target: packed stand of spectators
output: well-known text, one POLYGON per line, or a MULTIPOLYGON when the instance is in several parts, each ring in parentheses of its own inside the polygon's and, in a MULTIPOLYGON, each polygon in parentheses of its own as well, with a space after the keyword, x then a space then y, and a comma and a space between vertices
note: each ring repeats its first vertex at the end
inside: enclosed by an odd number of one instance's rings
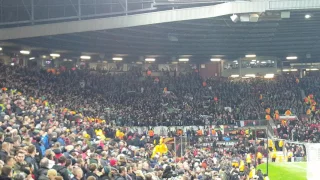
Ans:
MULTIPOLYGON (((205 81, 196 73, 171 77, 167 76, 158 78, 144 77, 142 72, 132 70, 126 74, 114 75, 94 73, 86 71, 72 71, 62 72, 58 75, 39 70, 0 65, 1 88, 0 140, 1 144, 0 161, 3 165, 0 178, 5 179, 54 179, 76 180, 89 179, 133 179, 166 179, 170 178, 189 179, 244 179, 248 176, 263 178, 261 171, 255 171, 256 160, 249 155, 255 153, 255 146, 246 139, 241 139, 232 147, 213 148, 204 150, 194 147, 187 147, 179 160, 175 157, 173 152, 160 156, 151 156, 153 143, 147 140, 144 134, 139 134, 130 131, 130 128, 123 128, 121 137, 116 135, 118 131, 115 126, 150 125, 202 125, 206 123, 231 123, 238 119, 264 119, 266 108, 283 112, 289 109, 295 114, 305 110, 300 91, 300 87, 294 77, 279 77, 274 80, 241 80, 209 79, 205 81), (96 117, 102 116, 103 122, 92 122, 85 120, 87 116, 96 117), (201 115, 212 116, 208 119, 202 119, 201 115), (232 111, 226 110, 225 107, 230 107, 232 111), (76 115, 71 111, 77 111, 76 115)), ((264 145, 259 146, 262 154, 266 152, 264 145)))
POLYGON ((294 77, 278 77, 272 81, 260 79, 243 80, 211 79, 204 80, 196 73, 182 74, 175 76, 168 76, 158 77, 144 76, 144 72, 138 71, 133 68, 130 72, 114 75, 83 70, 79 70, 62 72, 58 75, 37 69, 29 69, 18 67, 11 67, 0 65, 0 74, 3 79, 0 85, 9 89, 15 89, 25 95, 29 98, 47 100, 51 106, 55 106, 56 109, 65 108, 81 113, 87 117, 102 117, 108 121, 119 125, 150 126, 161 125, 169 126, 172 125, 181 125, 228 124, 235 123, 235 120, 248 120, 265 119, 265 109, 269 107, 273 113, 276 109, 282 113, 289 109, 294 113, 298 114, 304 112, 302 99, 299 87, 294 77))
POLYGON ((255 161, 246 157, 254 152, 252 145, 247 139, 241 140, 234 146, 215 148, 209 147, 204 150, 196 147, 186 147, 178 159, 174 156, 175 148, 166 154, 152 156, 154 143, 147 141, 144 134, 137 134, 126 128, 118 129, 105 123, 100 123, 84 121, 81 117, 73 118, 69 112, 58 110, 54 107, 49 107, 42 103, 36 103, 32 98, 28 98, 19 92, 3 89, 0 95, 4 108, 0 118, 0 142, 1 146, 0 155, 1 172, 0 179, 29 180, 33 179, 44 180, 104 180, 109 179, 124 180, 183 179, 217 179, 230 180, 246 179, 246 177, 264 179, 262 172, 254 169, 255 161), (246 144, 252 148, 246 148, 246 144))

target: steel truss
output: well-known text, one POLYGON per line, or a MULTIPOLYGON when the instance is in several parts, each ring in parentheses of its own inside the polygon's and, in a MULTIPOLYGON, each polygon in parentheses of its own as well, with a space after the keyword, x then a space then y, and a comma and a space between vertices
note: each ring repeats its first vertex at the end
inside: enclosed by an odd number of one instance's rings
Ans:
POLYGON ((0 26, 5 27, 20 26, 25 25, 40 24, 63 21, 70 21, 87 19, 132 14, 145 12, 155 10, 154 4, 154 0, 9 0, 0 0, 0 26))

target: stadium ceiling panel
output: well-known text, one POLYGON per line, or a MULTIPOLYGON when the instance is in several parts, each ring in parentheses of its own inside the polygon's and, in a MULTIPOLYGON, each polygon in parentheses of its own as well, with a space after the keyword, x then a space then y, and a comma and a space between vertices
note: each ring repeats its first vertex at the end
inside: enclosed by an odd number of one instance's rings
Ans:
MULTIPOLYGON (((123 28, 164 23, 200 19, 210 18, 222 16, 230 14, 237 14, 257 12, 288 10, 292 10, 315 9, 320 8, 320 0, 301 0, 297 1, 287 0, 268 0, 262 1, 258 0, 256 1, 236 1, 208 6, 195 7, 161 11, 151 12, 146 13, 104 18, 84 20, 81 20, 82 12, 82 8, 76 8, 75 3, 70 3, 70 8, 73 8, 74 12, 78 17, 77 21, 62 22, 56 23, 36 25, 0 29, 0 40, 4 40, 54 35, 74 33, 123 28)), ((32 6, 24 4, 22 5, 29 7, 29 10, 25 12, 34 22, 34 4, 36 0, 30 0, 32 6)), ((129 6, 123 4, 127 4, 130 1, 117 0, 121 7, 127 11, 129 6)), ((54 6, 58 2, 63 0, 59 0, 49 5, 54 6)), ((44 0, 38 0, 39 4, 44 0)), ((77 5, 81 7, 81 3, 77 5)), ((2 1, 3 4, 6 1, 2 1)), ((73 2, 74 0, 69 1, 73 2)), ((81 0, 77 1, 82 2, 81 0)), ((72 14, 71 9, 70 12, 72 14)))
MULTIPOLYGON (((263 20, 256 23, 248 22, 232 22, 229 15, 219 17, 157 24, 124 28, 57 35, 11 40, 9 42, 20 45, 20 47, 38 47, 51 50, 66 50, 80 54, 83 52, 91 52, 101 54, 105 54, 108 58, 114 54, 127 54, 137 61, 139 56, 152 55, 161 55, 166 57, 164 59, 171 61, 171 57, 177 57, 180 55, 193 55, 191 59, 203 59, 207 61, 213 55, 224 55, 223 59, 230 59, 242 57, 246 54, 257 54, 257 56, 272 56, 284 59, 289 55, 299 56, 299 60, 318 60, 320 57, 320 31, 317 31, 320 27, 320 11, 314 10, 312 11, 292 11, 290 17, 285 19, 274 19, 274 17, 280 16, 281 13, 275 12, 268 15, 262 13, 259 17, 263 20), (306 13, 312 14, 312 18, 305 19, 306 13), (305 58, 308 53, 312 59, 305 58)), ((38 53, 39 49, 33 51, 33 53, 38 53)))

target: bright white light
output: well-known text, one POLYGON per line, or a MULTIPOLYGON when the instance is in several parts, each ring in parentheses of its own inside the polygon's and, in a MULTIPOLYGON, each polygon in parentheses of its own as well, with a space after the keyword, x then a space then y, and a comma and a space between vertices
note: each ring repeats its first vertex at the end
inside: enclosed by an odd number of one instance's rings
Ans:
POLYGON ((251 60, 252 62, 256 62, 256 60, 251 60))
POLYGON ((305 17, 307 19, 311 18, 311 15, 310 14, 306 14, 305 17))
POLYGON ((235 60, 233 62, 237 63, 239 61, 235 60))
POLYGON ((20 53, 22 54, 29 55, 30 53, 30 51, 25 50, 21 50, 20 53))
POLYGON ((155 60, 155 58, 146 58, 145 61, 150 62, 154 62, 155 60))
POLYGON ((54 53, 49 55, 52 57, 60 57, 60 54, 56 54, 54 53))
POLYGON ((256 64, 256 62, 250 62, 250 64, 256 64))
POLYGON ((320 69, 317 68, 316 68, 309 69, 312 71, 316 71, 320 69))
POLYGON ((211 58, 210 60, 213 62, 218 62, 222 60, 219 58, 211 58))
POLYGON ((112 60, 117 61, 122 61, 124 59, 120 57, 113 57, 112 60))
POLYGON ((47 56, 45 55, 43 55, 42 58, 47 58, 47 56))
POLYGON ((231 20, 235 23, 239 20, 239 18, 236 14, 232 14, 234 15, 230 16, 231 20))
POLYGON ((92 58, 89 56, 80 56, 81 59, 90 60, 92 58))
POLYGON ((253 77, 254 79, 255 75, 256 74, 246 74, 245 77, 253 77))
POLYGON ((14 66, 14 63, 11 63, 11 66, 14 66))
POLYGON ((266 78, 274 78, 274 74, 267 74, 263 77, 266 78))
POLYGON ((288 60, 295 60, 299 57, 295 56, 289 56, 285 58, 288 60))
POLYGON ((233 78, 239 77, 239 75, 237 74, 229 76, 233 78))
POLYGON ((254 54, 249 54, 244 57, 249 58, 253 58, 257 56, 254 54))
POLYGON ((265 64, 267 62, 263 61, 262 60, 261 64, 265 64))
POLYGON ((190 60, 187 58, 182 58, 178 60, 180 61, 178 62, 188 62, 190 60))
POLYGON ((299 71, 296 69, 283 69, 282 71, 286 72, 291 71, 299 71))
POLYGON ((2 51, 2 47, 0 47, 0 51, 2 51))
POLYGON ((35 57, 31 57, 31 58, 28 59, 31 60, 35 59, 35 57))

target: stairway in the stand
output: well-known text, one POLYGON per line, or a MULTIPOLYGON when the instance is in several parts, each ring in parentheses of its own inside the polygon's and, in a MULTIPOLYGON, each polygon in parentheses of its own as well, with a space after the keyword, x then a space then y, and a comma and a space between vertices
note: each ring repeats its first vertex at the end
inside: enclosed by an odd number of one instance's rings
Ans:
POLYGON ((300 91, 301 91, 301 97, 304 99, 306 97, 305 92, 302 88, 300 91))
POLYGON ((268 137, 272 139, 273 138, 278 137, 277 129, 276 125, 273 120, 274 119, 270 119, 269 121, 268 119, 267 128, 267 133, 268 137))

